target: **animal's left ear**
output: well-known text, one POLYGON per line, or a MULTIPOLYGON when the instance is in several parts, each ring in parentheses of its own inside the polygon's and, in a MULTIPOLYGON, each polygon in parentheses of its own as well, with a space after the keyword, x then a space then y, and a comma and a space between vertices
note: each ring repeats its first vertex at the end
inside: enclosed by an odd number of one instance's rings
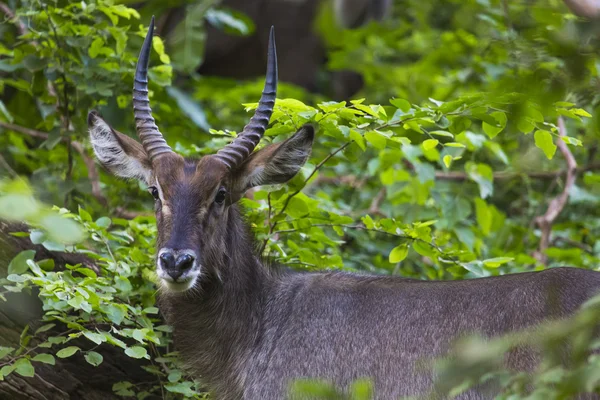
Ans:
POLYGON ((235 200, 239 199, 245 191, 252 187, 264 185, 284 183, 293 178, 296 174, 309 158, 311 152, 314 135, 314 128, 310 125, 305 125, 291 137, 283 142, 269 145, 254 153, 233 173, 233 179, 234 193, 235 200))

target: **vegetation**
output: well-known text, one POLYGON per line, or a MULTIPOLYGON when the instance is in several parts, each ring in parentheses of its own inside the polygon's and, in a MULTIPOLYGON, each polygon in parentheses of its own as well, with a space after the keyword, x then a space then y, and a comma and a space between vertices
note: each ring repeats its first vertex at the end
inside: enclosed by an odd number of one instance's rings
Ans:
MULTIPOLYGON (((597 25, 571 15, 561 1, 456 0, 443 2, 403 1, 382 24, 371 23, 357 30, 337 30, 330 9, 324 6, 315 26, 328 45, 328 69, 360 71, 366 84, 354 100, 336 102, 283 83, 264 143, 286 138, 305 122, 319 127, 312 157, 300 174, 285 186, 258 188, 241 201, 256 235, 259 252, 293 268, 311 270, 340 269, 427 279, 467 279, 570 265, 595 270, 600 260, 600 165, 596 161, 600 123, 597 25)), ((136 181, 120 181, 95 166, 86 134, 87 111, 97 108, 118 130, 132 134, 131 91, 135 61, 151 14, 165 11, 162 2, 149 2, 139 9, 130 8, 127 1, 95 0, 84 2, 15 0, 0 4, 5 19, 0 32, 0 219, 29 223, 31 230, 9 232, 52 251, 83 254, 90 262, 59 268, 52 259, 40 259, 35 250, 25 250, 10 259, 0 259, 0 298, 8 303, 16 292, 32 292, 43 302, 43 321, 22 331, 19 343, 0 343, 0 380, 34 376, 42 365, 80 356, 93 367, 106 362, 104 350, 115 346, 155 378, 150 382, 115 381, 112 389, 117 395, 207 398, 202 385, 187 378, 170 343, 170 328, 161 320, 156 303, 153 200, 136 181)), ((259 97, 262 81, 239 82, 196 75, 206 22, 239 34, 251 34, 254 27, 246 18, 205 0, 187 5, 187 13, 206 18, 203 23, 181 22, 169 38, 154 37, 150 84, 154 115, 173 148, 187 157, 213 153, 240 130, 259 97)), ((600 344, 592 339, 592 329, 599 316, 596 300, 572 320, 485 343, 473 337, 458 344, 454 358, 437 362, 440 389, 454 395, 479 382, 494 382, 502 388, 502 399, 568 398, 579 392, 600 390, 600 358, 585 351, 600 344), (532 376, 502 370, 504 352, 523 344, 540 348, 546 360, 532 376), (575 349, 568 368, 561 364, 557 344, 566 341, 575 349)), ((336 397, 329 387, 315 382, 298 382, 295 390, 319 398, 336 397)), ((369 399, 372 393, 368 381, 357 381, 352 399, 369 399)))

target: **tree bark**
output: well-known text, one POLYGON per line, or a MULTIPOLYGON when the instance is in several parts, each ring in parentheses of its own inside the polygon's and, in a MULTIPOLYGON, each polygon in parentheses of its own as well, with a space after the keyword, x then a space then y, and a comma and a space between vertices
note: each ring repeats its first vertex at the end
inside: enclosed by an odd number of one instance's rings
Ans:
MULTIPOLYGON (((122 349, 107 345, 102 345, 94 350, 103 355, 104 360, 97 368, 86 362, 81 351, 66 359, 56 358, 56 366, 33 362, 36 376, 29 378, 23 377, 14 372, 7 376, 4 381, 0 381, 0 399, 31 400, 84 399, 89 400, 124 399, 113 393, 112 387, 115 382, 126 381, 143 386, 151 386, 158 383, 156 377, 140 368, 148 362, 133 359, 125 355, 122 349)), ((43 314, 42 305, 36 293, 22 293, 6 294, 7 302, 0 301, 0 346, 19 347, 20 335, 26 325, 30 325, 30 333, 42 325, 41 318, 43 314)), ((51 258, 55 260, 56 268, 63 268, 66 263, 73 265, 79 263, 92 267, 94 262, 82 255, 57 252, 51 252, 41 246, 34 246, 28 238, 18 238, 10 235, 10 232, 28 231, 27 225, 7 223, 0 220, 0 277, 6 277, 9 262, 18 252, 28 249, 36 250, 36 260, 51 258)), ((83 339, 69 342, 83 349, 92 347, 93 343, 83 339)), ((50 336, 65 330, 49 331, 50 336)))

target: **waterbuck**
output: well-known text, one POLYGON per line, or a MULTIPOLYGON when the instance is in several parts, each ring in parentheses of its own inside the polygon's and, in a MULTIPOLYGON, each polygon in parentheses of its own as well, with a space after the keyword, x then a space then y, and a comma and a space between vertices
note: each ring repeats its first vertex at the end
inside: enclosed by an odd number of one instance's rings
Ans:
MULTIPOLYGON (((268 125, 276 97, 277 69, 274 35, 271 29, 265 87, 255 114, 234 141, 215 154, 196 159, 184 159, 169 147, 156 125, 149 106, 147 73, 153 28, 153 20, 141 50, 136 70, 133 94, 134 115, 140 143, 114 130, 95 111, 89 114, 89 131, 95 154, 102 165, 120 177, 143 179, 154 199, 158 229, 156 270, 161 282, 160 307, 174 330, 175 343, 190 373, 204 381, 219 399, 275 400, 285 398, 290 382, 298 378, 322 378, 343 389, 358 378, 372 378, 376 399, 396 399, 400 396, 426 394, 432 387, 432 373, 416 367, 419 360, 445 355, 456 336, 472 332, 491 337, 571 314, 600 287, 600 274, 585 270, 564 268, 490 278, 448 282, 424 281, 336 272, 298 273, 265 266, 254 251, 252 237, 244 223, 236 203, 250 187, 285 182, 294 176, 309 157, 314 135, 312 126, 304 126, 288 140, 254 151, 268 125)), ((507 358, 508 367, 530 371, 540 358, 533 352, 521 351, 507 358)), ((481 399, 491 397, 481 387, 458 396, 463 399, 481 399)))

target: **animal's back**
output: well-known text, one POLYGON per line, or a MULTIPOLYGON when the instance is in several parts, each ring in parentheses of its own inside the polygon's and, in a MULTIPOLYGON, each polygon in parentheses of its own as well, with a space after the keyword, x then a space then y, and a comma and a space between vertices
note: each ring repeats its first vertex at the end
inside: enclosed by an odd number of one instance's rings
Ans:
MULTIPOLYGON (((291 381, 300 378, 324 379, 343 389, 358 378, 370 378, 374 382, 376 399, 395 399, 401 396, 424 394, 431 390, 432 376, 430 371, 418 368, 419 362, 442 356, 457 337, 471 333, 478 333, 490 337, 536 324, 547 318, 560 318, 571 314, 600 288, 600 273, 571 268, 558 268, 541 272, 518 274, 492 278, 447 282, 419 281, 338 273, 307 275, 291 275, 284 279, 268 303, 261 340, 248 361, 244 399, 283 399, 291 381)), ((532 369, 539 361, 534 352, 524 351, 510 361, 510 367, 523 370, 532 369)), ((462 399, 487 399, 491 395, 473 391, 463 394, 462 399)))

